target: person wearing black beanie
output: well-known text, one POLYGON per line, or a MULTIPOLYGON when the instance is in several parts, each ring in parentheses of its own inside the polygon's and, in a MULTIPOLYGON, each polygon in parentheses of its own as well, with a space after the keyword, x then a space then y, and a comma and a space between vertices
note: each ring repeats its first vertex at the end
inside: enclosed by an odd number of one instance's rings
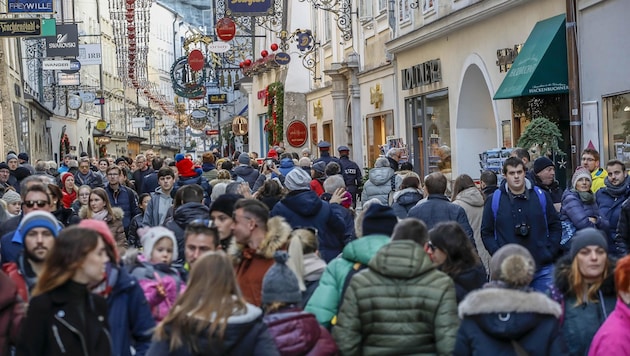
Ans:
POLYGON ((219 233, 220 245, 226 252, 232 240, 232 230, 234 223, 233 217, 234 207, 237 201, 243 197, 242 195, 234 194, 222 194, 212 202, 210 209, 210 216, 219 233))
POLYGON ((551 195, 552 201, 557 212, 560 211, 562 196, 562 190, 558 182, 555 178, 555 166, 552 160, 551 160, 545 156, 540 156, 533 163, 533 169, 527 172, 527 177, 533 185, 535 185, 546 191, 551 195))

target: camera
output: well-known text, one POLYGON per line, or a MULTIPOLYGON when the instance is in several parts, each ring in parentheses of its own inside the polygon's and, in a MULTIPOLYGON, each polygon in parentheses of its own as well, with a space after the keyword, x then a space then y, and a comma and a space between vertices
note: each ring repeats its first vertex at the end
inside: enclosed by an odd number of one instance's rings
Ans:
POLYGON ((515 226, 515 235, 523 237, 529 236, 530 226, 524 223, 522 223, 520 224, 515 226))
POLYGON ((270 169, 274 167, 274 161, 270 159, 268 160, 265 161, 265 162, 268 168, 270 168, 270 169))

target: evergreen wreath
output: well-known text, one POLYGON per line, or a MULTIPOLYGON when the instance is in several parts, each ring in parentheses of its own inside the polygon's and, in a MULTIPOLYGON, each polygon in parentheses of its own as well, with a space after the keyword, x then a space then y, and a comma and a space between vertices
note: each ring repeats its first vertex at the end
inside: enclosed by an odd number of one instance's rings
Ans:
POLYGON ((267 88, 267 119, 265 125, 265 130, 269 133, 267 136, 268 142, 270 146, 277 145, 282 140, 284 132, 283 121, 284 95, 284 85, 280 82, 271 83, 267 88))

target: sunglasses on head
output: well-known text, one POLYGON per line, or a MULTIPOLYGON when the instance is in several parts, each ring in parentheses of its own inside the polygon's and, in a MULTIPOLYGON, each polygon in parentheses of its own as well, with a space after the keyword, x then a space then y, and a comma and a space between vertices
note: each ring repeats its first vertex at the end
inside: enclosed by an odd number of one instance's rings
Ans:
POLYGON ((33 208, 36 205, 40 208, 46 207, 49 203, 47 201, 39 200, 35 201, 29 200, 31 201, 24 201, 23 204, 24 205, 29 208, 33 208))
POLYGON ((428 243, 427 242, 429 248, 431 251, 435 251, 436 248, 430 240, 428 243))
POLYGON ((191 222, 190 221, 190 225, 201 226, 209 227, 213 227, 214 225, 213 221, 208 219, 196 219, 191 222))

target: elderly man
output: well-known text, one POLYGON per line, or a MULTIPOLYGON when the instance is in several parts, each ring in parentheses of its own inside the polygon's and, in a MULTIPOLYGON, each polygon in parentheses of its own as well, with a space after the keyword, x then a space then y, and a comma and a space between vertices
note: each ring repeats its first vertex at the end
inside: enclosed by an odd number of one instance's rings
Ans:
POLYGON ((81 157, 79 163, 79 167, 78 171, 75 175, 75 182, 77 186, 88 185, 91 189, 98 188, 103 188, 104 186, 103 180, 100 175, 90 170, 90 162, 88 157, 81 157))
POLYGON ((399 148, 392 148, 387 151, 386 157, 390 163, 390 167, 395 171, 399 171, 400 170, 399 163, 403 153, 403 149, 399 148))
POLYGON ((533 184, 539 187, 550 194, 552 201, 557 212, 560 211, 562 196, 563 192, 555 178, 555 165, 550 159, 544 156, 541 156, 534 161, 532 169, 527 172, 526 176, 530 181, 533 184))

